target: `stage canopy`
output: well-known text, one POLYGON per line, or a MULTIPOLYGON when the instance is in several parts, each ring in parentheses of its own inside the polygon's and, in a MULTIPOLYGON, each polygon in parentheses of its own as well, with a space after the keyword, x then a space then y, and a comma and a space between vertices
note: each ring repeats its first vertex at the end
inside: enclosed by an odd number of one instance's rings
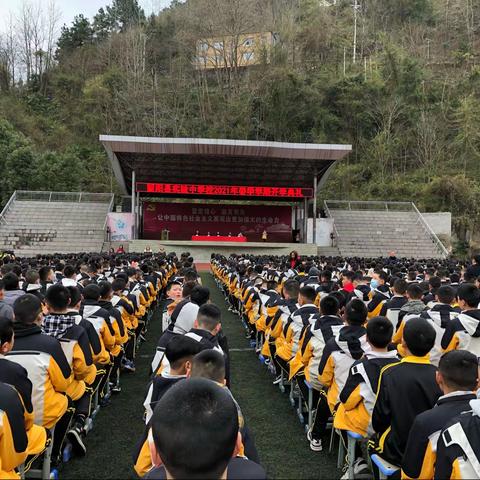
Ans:
MULTIPOLYGON (((336 161, 341 159, 351 152, 351 145, 291 143, 217 139, 165 138, 101 135, 100 140, 108 153, 117 181, 125 194, 132 194, 132 172, 135 171, 137 185, 142 183, 142 194, 157 192, 146 189, 146 184, 169 185, 188 185, 192 187, 190 194, 196 190, 192 188, 199 185, 220 186, 242 186, 312 188, 316 174, 319 188, 321 187, 328 171, 336 161)), ((228 195, 225 190, 217 189, 215 195, 221 197, 228 195)), ((165 190, 156 190, 163 194, 165 190)), ((177 196, 182 197, 181 191, 177 196)))

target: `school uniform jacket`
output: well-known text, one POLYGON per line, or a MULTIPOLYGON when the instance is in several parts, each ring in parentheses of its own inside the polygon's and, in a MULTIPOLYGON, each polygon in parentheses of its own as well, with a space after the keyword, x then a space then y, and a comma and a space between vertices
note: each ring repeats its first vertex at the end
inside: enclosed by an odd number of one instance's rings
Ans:
POLYGON ((446 330, 441 343, 442 348, 446 351, 457 349, 465 349, 480 357, 480 309, 475 309, 462 312, 453 320, 449 324, 446 330))
POLYGON ((362 326, 358 326, 346 325, 339 330, 337 334, 326 343, 319 366, 318 373, 318 380, 328 391, 327 398, 330 409, 333 412, 339 400, 339 394, 342 390, 347 380, 350 368, 355 361, 360 359, 368 348, 366 341, 366 329, 362 326))
POLYGON ((439 398, 435 407, 418 415, 415 420, 409 434, 407 445, 402 463, 402 478, 407 479, 413 479, 417 478, 426 479, 433 479, 436 459, 437 443, 440 436, 441 432, 451 420, 462 413, 470 410, 470 401, 476 398, 474 392, 454 392, 439 398))
POLYGON ((388 285, 379 285, 376 289, 372 290, 371 295, 371 299, 367 306, 368 310, 368 317, 371 318, 375 317, 379 315, 383 305, 386 301, 390 299, 391 295, 388 285))
POLYGON ((391 299, 385 302, 382 306, 380 313, 380 315, 388 318, 392 323, 394 327, 394 332, 397 328, 400 311, 401 309, 408 301, 406 297, 398 295, 394 295, 391 299))
POLYGON ((283 329, 282 334, 276 341, 276 355, 286 361, 290 361, 295 355, 299 347, 299 343, 307 328, 313 324, 320 315, 318 308, 313 304, 307 304, 302 306, 290 315, 283 329))
POLYGON ((303 369, 304 377, 314 389, 321 390, 321 385, 318 379, 318 369, 326 343, 339 332, 344 325, 343 321, 337 316, 322 315, 318 317, 312 325, 306 331, 299 348, 294 358, 290 363, 290 371, 291 377, 303 369))
POLYGON ((436 480, 455 479, 480 479, 480 400, 470 400, 470 410, 459 415, 446 425, 440 436, 437 447, 437 454, 434 479, 436 480))
POLYGON ((447 304, 442 304, 438 303, 429 310, 425 311, 420 314, 420 317, 426 319, 432 326, 435 329, 436 337, 434 346, 430 352, 430 361, 433 365, 438 366, 439 361, 444 351, 442 347, 442 341, 447 328, 451 321, 458 317, 460 310, 447 304))
POLYGON ((178 334, 185 334, 193 328, 194 322, 198 314, 199 306, 188 299, 184 299, 176 306, 171 316, 171 321, 169 329, 178 334))
POLYGON ((375 434, 371 424, 371 418, 376 399, 376 395, 381 372, 384 367, 399 361, 396 351, 383 352, 367 351, 362 359, 355 362, 350 369, 347 380, 339 396, 340 404, 337 410, 334 421, 334 427, 343 430, 348 430, 353 431, 363 436, 369 437, 375 434))
POLYGON ((20 465, 26 460, 28 453, 27 449, 28 441, 24 423, 24 409, 18 393, 13 386, 4 383, 0 383, 0 478, 5 479, 15 479, 20 478, 14 469, 20 465))
POLYGON ((116 347, 120 347, 127 342, 128 338, 128 333, 125 327, 123 322, 122 317, 120 310, 114 307, 111 301, 104 301, 100 300, 99 305, 109 313, 110 317, 110 321, 114 331, 115 341, 116 347))
POLYGON ((122 321, 126 330, 133 330, 135 327, 133 325, 136 319, 134 315, 134 307, 132 303, 125 297, 121 297, 117 295, 114 295, 111 300, 111 305, 115 308, 121 313, 122 321))
POLYGON ((439 388, 435 379, 436 367, 430 364, 428 357, 407 356, 397 363, 386 366, 381 373, 377 397, 372 415, 372 424, 374 431, 380 434, 378 446, 378 452, 387 460, 396 465, 400 465, 406 446, 409 432, 417 415, 433 407, 442 393, 439 388))
POLYGON ((72 380, 72 372, 64 353, 58 340, 42 333, 40 327, 33 325, 25 325, 17 323, 13 325, 15 330, 15 340, 13 350, 7 355, 7 359, 22 365, 26 370, 33 387, 32 394, 32 402, 35 415, 34 420, 36 424, 51 429, 65 412, 68 405, 68 400, 65 394, 72 380))
POLYGON ((111 354, 115 356, 116 351, 115 332, 111 324, 109 312, 104 309, 94 300, 85 300, 82 306, 82 312, 83 318, 91 323, 94 327, 105 349, 111 354))

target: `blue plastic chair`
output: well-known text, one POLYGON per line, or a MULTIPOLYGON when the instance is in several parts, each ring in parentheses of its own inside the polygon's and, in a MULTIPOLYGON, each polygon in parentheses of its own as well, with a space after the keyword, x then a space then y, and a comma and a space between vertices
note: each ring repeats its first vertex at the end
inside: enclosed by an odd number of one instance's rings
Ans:
POLYGON ((371 457, 372 462, 376 465, 379 471, 380 477, 381 480, 384 480, 388 478, 398 471, 400 467, 394 465, 382 458, 377 454, 373 454, 371 457))

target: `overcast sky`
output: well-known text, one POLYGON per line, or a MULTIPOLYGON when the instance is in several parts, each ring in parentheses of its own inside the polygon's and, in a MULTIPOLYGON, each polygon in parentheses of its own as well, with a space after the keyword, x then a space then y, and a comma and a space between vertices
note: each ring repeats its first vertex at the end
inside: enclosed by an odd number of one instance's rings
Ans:
MULTIPOLYGON (((61 19, 58 30, 65 23, 69 26, 75 15, 82 14, 91 19, 98 10, 98 9, 111 3, 111 0, 55 0, 55 4, 61 15, 61 19)), ((5 24, 11 12, 14 16, 18 12, 25 0, 0 0, 0 32, 5 30, 5 24)), ((170 4, 171 0, 139 0, 140 5, 144 8, 146 14, 159 11, 170 4)), ((30 3, 39 4, 47 8, 50 0, 29 0, 30 3)))

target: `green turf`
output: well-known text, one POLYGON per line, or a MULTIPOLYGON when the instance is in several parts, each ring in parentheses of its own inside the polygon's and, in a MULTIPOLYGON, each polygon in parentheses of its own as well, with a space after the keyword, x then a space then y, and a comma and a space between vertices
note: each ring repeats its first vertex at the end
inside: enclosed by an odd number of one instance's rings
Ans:
MULTIPOLYGON (((231 351, 232 389, 255 439, 260 458, 270 478, 291 478, 314 479, 338 478, 342 475, 335 467, 335 455, 325 452, 315 453, 310 451, 304 432, 289 402, 286 394, 282 394, 276 386, 272 385, 272 377, 249 347, 249 342, 245 339, 243 327, 238 317, 227 311, 223 297, 210 274, 204 272, 202 276, 203 284, 210 288, 213 302, 221 308, 223 316, 222 324, 231 349, 242 349, 231 351)), ((161 329, 160 315, 157 310, 149 330, 146 343, 142 345, 136 360, 137 370, 135 374, 122 374, 122 393, 114 398, 112 404, 100 412, 96 420, 94 429, 90 432, 86 440, 88 452, 83 459, 74 459, 62 468, 59 477, 67 479, 112 479, 137 478, 132 466, 132 455, 135 445, 143 430, 143 402, 148 382, 150 364, 161 329)))

